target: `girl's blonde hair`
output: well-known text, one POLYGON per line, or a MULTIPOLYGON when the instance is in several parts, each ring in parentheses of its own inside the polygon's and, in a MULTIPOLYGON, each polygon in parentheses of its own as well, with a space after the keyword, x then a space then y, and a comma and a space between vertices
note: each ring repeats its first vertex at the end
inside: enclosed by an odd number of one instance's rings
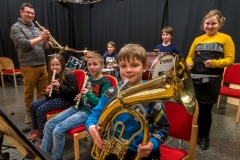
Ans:
POLYGON ((202 30, 204 28, 204 24, 206 19, 211 17, 216 16, 217 19, 219 23, 219 30, 223 25, 224 27, 224 23, 226 19, 225 20, 225 16, 224 18, 219 10, 211 10, 211 11, 207 13, 203 19, 201 27, 202 30))

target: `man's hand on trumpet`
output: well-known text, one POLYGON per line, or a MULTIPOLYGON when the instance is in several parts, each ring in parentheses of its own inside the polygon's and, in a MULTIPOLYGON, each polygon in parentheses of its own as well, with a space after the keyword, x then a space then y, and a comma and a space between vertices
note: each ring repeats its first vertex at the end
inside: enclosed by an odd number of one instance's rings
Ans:
POLYGON ((45 30, 42 31, 40 35, 41 39, 45 41, 43 42, 48 42, 50 39, 50 32, 49 31, 45 29, 45 30))

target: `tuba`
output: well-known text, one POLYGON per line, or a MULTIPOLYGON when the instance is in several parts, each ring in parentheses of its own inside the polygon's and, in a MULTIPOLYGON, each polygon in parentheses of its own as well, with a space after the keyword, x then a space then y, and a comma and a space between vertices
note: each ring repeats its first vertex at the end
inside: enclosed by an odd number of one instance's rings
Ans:
MULTIPOLYGON (((141 84, 132 87, 125 90, 123 90, 124 86, 128 83, 127 79, 119 89, 117 95, 111 99, 105 107, 103 111, 98 120, 98 126, 102 127, 99 132, 100 136, 103 140, 104 144, 104 149, 101 150, 95 143, 92 149, 91 154, 94 159, 99 160, 103 160, 111 153, 118 155, 118 159, 123 159, 127 151, 130 144, 134 137, 143 132, 144 134, 142 141, 142 145, 146 145, 150 141, 149 132, 148 121, 140 114, 136 111, 129 107, 133 105, 142 102, 158 102, 166 100, 173 100, 183 105, 188 113, 193 114, 195 111, 195 95, 192 80, 186 64, 186 63, 181 60, 182 56, 176 55, 174 64, 173 68, 163 75, 141 84), (125 127, 122 122, 117 122, 115 125, 112 133, 110 133, 114 121, 116 117, 123 113, 127 113, 131 114, 134 118, 138 120, 142 127, 128 140, 123 139, 122 136, 125 127), (117 131, 118 124, 122 126, 122 131, 117 131), (120 132, 119 136, 115 138, 115 132, 120 132)), ((142 158, 137 155, 135 160, 139 160, 142 158)))

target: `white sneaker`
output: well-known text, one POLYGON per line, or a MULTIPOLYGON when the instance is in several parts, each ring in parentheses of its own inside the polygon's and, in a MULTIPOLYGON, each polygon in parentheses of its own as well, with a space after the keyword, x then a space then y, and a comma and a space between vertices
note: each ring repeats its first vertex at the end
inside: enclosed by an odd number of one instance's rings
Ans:
POLYGON ((32 122, 31 118, 30 113, 27 113, 26 117, 25 115, 25 123, 27 124, 32 123, 32 122))

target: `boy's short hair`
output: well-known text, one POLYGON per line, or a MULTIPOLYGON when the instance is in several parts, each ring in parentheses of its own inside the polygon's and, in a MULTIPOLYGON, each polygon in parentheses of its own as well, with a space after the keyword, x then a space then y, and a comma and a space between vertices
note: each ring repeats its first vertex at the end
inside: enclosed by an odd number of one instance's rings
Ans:
POLYGON ((91 58, 99 59, 97 60, 102 64, 104 64, 104 60, 102 56, 103 55, 101 55, 97 53, 92 53, 94 54, 90 54, 87 59, 87 60, 91 58))
POLYGON ((173 32, 174 32, 173 28, 171 26, 167 26, 163 28, 161 32, 161 33, 165 32, 171 34, 169 35, 173 36, 173 32))
POLYGON ((127 61, 129 62, 131 58, 134 59, 136 59, 142 62, 143 66, 146 64, 147 54, 146 56, 146 51, 141 45, 137 44, 127 44, 123 47, 122 47, 118 54, 118 62, 123 61, 127 61))
POLYGON ((116 46, 115 42, 111 41, 110 40, 107 44, 107 48, 109 44, 113 46, 115 49, 116 47, 116 46))

